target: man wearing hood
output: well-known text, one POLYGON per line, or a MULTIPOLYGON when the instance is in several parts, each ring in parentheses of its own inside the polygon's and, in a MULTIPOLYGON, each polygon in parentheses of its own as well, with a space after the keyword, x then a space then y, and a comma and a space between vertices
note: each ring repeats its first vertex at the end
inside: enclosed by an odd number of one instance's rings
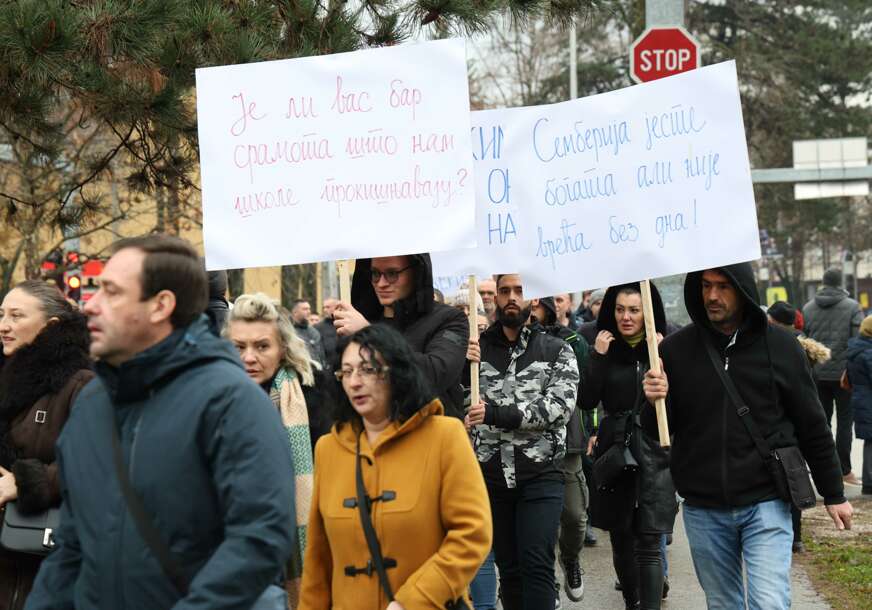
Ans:
POLYGON ((819 396, 829 425, 832 418, 834 402, 837 417, 836 443, 842 474, 846 483, 857 485, 861 484, 852 471, 851 450, 853 435, 853 419, 850 392, 840 386, 840 380, 847 366, 847 345, 850 338, 857 336, 863 316, 859 303, 849 297, 847 292, 842 287, 842 272, 835 268, 825 271, 823 278, 823 286, 814 298, 803 307, 804 331, 806 335, 830 348, 832 357, 829 361, 814 367, 815 379, 819 396))
POLYGON ((403 334, 412 349, 416 361, 433 391, 439 396, 447 415, 462 418, 464 413, 461 377, 466 360, 466 350, 469 337, 469 325, 466 317, 458 309, 434 301, 432 270, 429 254, 357 259, 351 287, 351 303, 338 303, 333 313, 334 322, 338 336, 349 336, 372 323, 380 322, 388 324, 403 334))
POLYGON ((711 609, 744 607, 746 594, 752 608, 778 609, 790 607, 790 572, 792 537, 790 504, 778 496, 774 482, 741 417, 749 417, 771 449, 798 446, 809 467, 817 489, 838 529, 850 528, 852 508, 846 500, 835 447, 820 405, 804 352, 792 333, 767 323, 766 314, 760 309, 751 264, 744 263, 687 274, 683 295, 692 323, 669 336, 661 344, 664 373, 646 373, 645 393, 650 402, 667 397, 672 444, 671 470, 676 490, 684 499, 684 522, 697 575, 711 609), (726 373, 737 387, 746 408, 740 410, 733 404, 708 354, 706 343, 713 345, 726 373), (747 593, 743 580, 743 562, 747 576, 747 593))
POLYGON ((265 393, 249 379, 232 344, 213 335, 203 314, 207 304, 207 275, 190 244, 180 239, 160 234, 118 241, 101 277, 99 290, 85 305, 97 377, 81 391, 56 448, 62 503, 54 550, 44 561, 26 606, 30 610, 73 608, 145 610, 251 608, 265 591, 281 593, 280 583, 294 544, 294 477, 290 448, 279 414, 265 393))

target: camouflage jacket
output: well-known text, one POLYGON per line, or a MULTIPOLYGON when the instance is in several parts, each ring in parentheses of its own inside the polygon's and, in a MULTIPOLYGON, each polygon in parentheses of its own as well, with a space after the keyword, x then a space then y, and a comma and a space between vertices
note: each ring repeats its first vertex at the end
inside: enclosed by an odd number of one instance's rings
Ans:
POLYGON ((499 323, 495 323, 481 337, 480 392, 486 406, 485 423, 473 428, 472 435, 477 458, 482 465, 487 480, 492 483, 497 467, 501 471, 503 484, 510 489, 544 470, 553 469, 566 453, 566 426, 575 406, 579 382, 579 373, 575 355, 567 342, 524 326, 515 345, 509 344, 499 323))

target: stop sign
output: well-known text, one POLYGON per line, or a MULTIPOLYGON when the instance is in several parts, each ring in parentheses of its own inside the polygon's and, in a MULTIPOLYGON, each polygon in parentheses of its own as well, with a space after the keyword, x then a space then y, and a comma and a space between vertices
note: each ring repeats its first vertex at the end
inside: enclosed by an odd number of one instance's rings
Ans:
POLYGON ((630 50, 630 76, 638 83, 646 82, 698 68, 699 64, 699 44, 683 27, 674 26, 649 28, 632 43, 630 50))

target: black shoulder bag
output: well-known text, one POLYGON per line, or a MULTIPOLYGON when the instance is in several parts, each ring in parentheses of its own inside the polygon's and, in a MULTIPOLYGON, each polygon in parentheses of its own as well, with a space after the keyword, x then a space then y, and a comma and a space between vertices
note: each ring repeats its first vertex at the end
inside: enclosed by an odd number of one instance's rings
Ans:
POLYGON ((790 503, 800 511, 813 507, 816 502, 816 498, 805 461, 798 447, 794 446, 772 449, 761 435, 750 413, 750 409, 743 401, 734 384, 724 368, 724 362, 717 353, 711 339, 703 334, 703 340, 709 357, 725 388, 736 410, 740 420, 753 440, 756 448, 763 460, 775 484, 777 494, 781 499, 790 503))
POLYGON ((55 547, 54 532, 58 528, 60 520, 60 509, 56 506, 34 514, 22 513, 19 509, 16 501, 10 501, 4 506, 2 518, 2 528, 0 528, 0 547, 10 551, 25 553, 42 556, 49 554, 55 547))
MULTIPOLYGON (((114 410, 111 422, 113 459, 117 478, 124 498, 132 516, 138 532, 157 559, 165 575, 172 583, 182 597, 187 595, 189 588, 189 579, 163 539, 148 514, 140 498, 133 488, 127 472, 121 448, 114 410)), ((251 610, 285 610, 287 606, 286 591, 277 585, 269 585, 253 605, 251 610)))

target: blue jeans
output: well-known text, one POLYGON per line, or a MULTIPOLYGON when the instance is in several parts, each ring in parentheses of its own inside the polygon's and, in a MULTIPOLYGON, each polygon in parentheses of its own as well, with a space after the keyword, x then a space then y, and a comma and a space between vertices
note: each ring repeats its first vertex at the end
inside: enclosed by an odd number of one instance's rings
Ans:
POLYGON ((788 503, 781 500, 772 500, 740 508, 726 509, 710 509, 683 505, 685 527, 697 577, 705 593, 709 610, 732 610, 745 608, 745 589, 743 579, 743 561, 746 570, 748 587, 747 591, 748 607, 752 610, 777 610, 790 608, 790 584, 791 548, 793 538, 791 512, 788 503))
POLYGON ((474 610, 492 610, 496 607, 497 587, 495 564, 493 550, 491 550, 470 585, 470 594, 473 602, 474 610))

